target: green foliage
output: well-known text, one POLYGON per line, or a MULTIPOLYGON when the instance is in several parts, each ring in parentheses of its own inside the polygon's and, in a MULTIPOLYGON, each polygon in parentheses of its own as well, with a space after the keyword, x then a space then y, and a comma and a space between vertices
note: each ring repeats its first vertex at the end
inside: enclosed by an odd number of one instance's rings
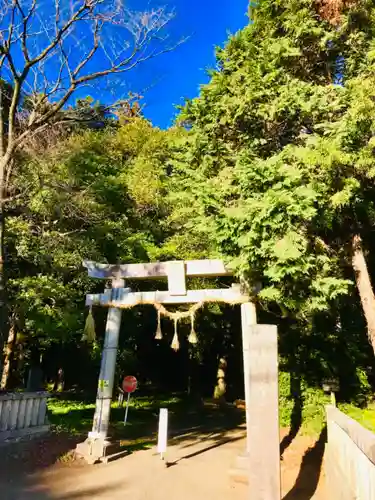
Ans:
POLYGON ((199 97, 186 103, 179 120, 190 127, 184 162, 179 168, 181 190, 185 197, 186 209, 195 207, 184 227, 188 233, 193 224, 210 243, 209 247, 234 265, 238 275, 253 284, 261 282, 260 300, 268 307, 279 306, 281 316, 288 314, 306 323, 311 321, 312 315, 328 310, 345 295, 352 293, 353 275, 350 271, 350 246, 354 233, 368 231, 373 223, 372 149, 374 88, 372 70, 363 62, 371 60, 374 7, 369 5, 366 11, 355 5, 345 13, 345 23, 334 27, 317 15, 316 4, 310 0, 282 2, 263 0, 252 5, 251 13, 254 22, 232 37, 217 54, 219 70, 212 72, 211 82, 204 86, 199 97))
POLYGON ((363 426, 373 432, 375 432, 375 404, 368 405, 370 406, 366 408, 359 408, 349 404, 340 404, 339 409, 355 420, 359 422, 363 426))
POLYGON ((279 413, 280 423, 281 427, 289 427, 291 424, 291 418, 293 410, 294 405, 293 394, 291 394, 290 379, 291 376, 290 373, 280 371, 279 376, 279 404, 280 408, 279 413))
POLYGON ((310 387, 303 378, 298 380, 296 386, 293 382, 294 375, 288 372, 281 371, 279 375, 279 408, 280 426, 284 428, 292 428, 296 426, 296 431, 311 433, 318 432, 322 429, 325 421, 325 405, 330 403, 329 396, 326 395, 321 388, 315 387, 310 387))
MULTIPOLYGON (((323 378, 333 376, 340 378, 341 400, 363 405, 369 401, 372 384, 372 355, 368 347, 351 265, 352 236, 361 233, 371 275, 375 270, 372 238, 375 216, 374 168, 375 100, 374 59, 375 9, 371 2, 358 2, 345 11, 341 23, 335 26, 320 15, 314 0, 261 0, 251 4, 252 23, 229 39, 225 47, 217 52, 217 68, 196 99, 186 102, 175 127, 163 132, 138 115, 139 111, 120 113, 117 121, 108 119, 103 108, 86 99, 67 111, 101 127, 83 126, 31 146, 20 154, 17 176, 20 198, 14 197, 8 219, 7 247, 10 258, 10 299, 20 336, 29 350, 45 351, 54 360, 49 370, 56 370, 56 360, 76 359, 76 374, 67 373, 71 385, 82 383, 78 370, 89 365, 91 378, 95 381, 106 312, 94 310, 98 337, 90 349, 81 343, 85 320, 84 295, 101 287, 78 264, 84 259, 117 263, 222 257, 234 267, 237 277, 262 288, 258 296, 260 322, 279 324, 282 369, 280 377, 281 424, 287 426, 300 419, 303 426, 321 425, 327 396, 320 389, 323 378)), ((181 352, 171 353, 172 328, 165 324, 166 340, 156 344, 153 340, 156 326, 155 310, 143 309, 124 312, 124 328, 120 338, 121 350, 116 375, 118 383, 124 373, 133 373, 155 387, 184 390, 191 383, 196 392, 213 393, 218 358, 228 358, 228 396, 237 398, 242 390, 240 326, 237 310, 215 306, 202 312, 197 320, 198 345, 187 346, 188 327, 181 326, 181 352)), ((220 280, 210 285, 204 280, 195 280, 196 287, 225 286, 220 280)), ((161 282, 146 285, 160 290, 161 282)), ((129 283, 134 288, 144 284, 129 283)))
MULTIPOLYGON (((162 132, 141 117, 120 117, 117 125, 110 123, 99 131, 84 127, 80 130, 73 129, 70 134, 54 138, 45 146, 44 142, 33 144, 20 156, 17 174, 17 185, 23 196, 14 200, 7 222, 7 247, 9 258, 9 289, 12 314, 17 318, 18 337, 27 349, 36 349, 43 352, 54 343, 81 343, 86 316, 84 301, 85 294, 94 291, 98 284, 87 278, 87 271, 81 267, 81 262, 86 259, 102 262, 132 262, 147 261, 154 257, 163 241, 169 237, 170 231, 164 225, 169 206, 166 196, 170 156, 180 133, 178 128, 162 132)), ((75 110, 79 113, 90 113, 84 101, 75 110)), ((98 314, 99 342, 103 323, 98 314)))
MULTIPOLYGON (((324 393, 322 387, 316 386, 311 386, 305 378, 298 378, 295 374, 283 371, 279 372, 279 407, 280 425, 284 428, 290 428, 297 431, 305 433, 319 433, 325 424, 325 406, 331 403, 329 394, 324 393)), ((363 425, 371 430, 375 430, 375 416, 373 404, 371 402, 371 390, 366 373, 360 370, 358 382, 357 395, 362 394, 363 398, 361 405, 340 402, 340 392, 338 396, 339 401, 338 405, 340 409, 363 425)))
MULTIPOLYGON (((372 2, 355 2, 343 12, 342 23, 333 24, 321 15, 316 2, 309 0, 263 0, 252 3, 250 14, 253 22, 229 39, 225 47, 217 52, 217 70, 210 72, 210 82, 201 88, 199 97, 187 102, 177 121, 187 127, 182 153, 174 161, 171 223, 178 221, 172 241, 203 241, 205 256, 221 256, 233 266, 238 277, 248 282, 251 288, 262 286, 257 298, 262 322, 278 322, 281 354, 285 359, 285 371, 298 374, 302 385, 303 419, 322 421, 325 397, 319 388, 323 378, 334 375, 341 379, 342 398, 361 404, 369 399, 369 389, 365 382, 372 373, 373 355, 366 342, 366 331, 356 291, 351 259, 353 238, 357 233, 363 237, 369 271, 374 276, 375 262, 373 257, 374 203, 373 165, 374 147, 374 60, 375 8, 372 2)), ((294 405, 286 392, 282 398, 282 421, 288 423, 294 405)))
POLYGON ((79 435, 86 431, 92 424, 93 413, 95 409, 95 404, 81 401, 71 401, 55 399, 49 399, 48 404, 48 417, 56 432, 68 432, 73 435, 79 435))

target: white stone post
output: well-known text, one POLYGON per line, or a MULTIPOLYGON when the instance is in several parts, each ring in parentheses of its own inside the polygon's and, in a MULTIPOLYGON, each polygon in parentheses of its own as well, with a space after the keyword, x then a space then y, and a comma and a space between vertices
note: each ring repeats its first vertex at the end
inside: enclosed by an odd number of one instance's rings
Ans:
MULTIPOLYGON (((249 302, 241 305, 242 336, 243 353, 244 375, 246 418, 246 427, 249 428, 250 420, 250 415, 251 409, 249 405, 250 397, 250 382, 249 377, 250 369, 249 342, 249 338, 251 330, 249 327, 257 324, 257 320, 256 307, 255 303, 249 302)), ((251 445, 249 433, 247 431, 247 444, 246 451, 249 452, 251 445)))

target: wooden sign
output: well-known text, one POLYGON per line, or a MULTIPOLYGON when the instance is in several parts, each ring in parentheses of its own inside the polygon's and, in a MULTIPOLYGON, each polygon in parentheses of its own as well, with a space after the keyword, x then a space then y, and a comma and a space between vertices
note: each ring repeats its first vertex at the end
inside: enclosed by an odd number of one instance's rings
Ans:
POLYGON ((323 380, 323 390, 326 392, 337 392, 340 390, 339 381, 338 379, 332 378, 331 379, 327 379, 323 380))

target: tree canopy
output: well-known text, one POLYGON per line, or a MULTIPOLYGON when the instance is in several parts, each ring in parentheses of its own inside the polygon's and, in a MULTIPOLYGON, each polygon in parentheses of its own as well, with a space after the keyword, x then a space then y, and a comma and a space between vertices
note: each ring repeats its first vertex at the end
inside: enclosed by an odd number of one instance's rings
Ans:
POLYGON ((182 122, 190 125, 191 131, 185 172, 192 187, 190 196, 196 200, 201 226, 206 228, 222 254, 237 266, 239 274, 264 285, 259 297, 262 301, 270 301, 300 317, 329 308, 332 302, 344 294, 352 293, 353 273, 350 260, 353 237, 360 232, 365 239, 372 224, 372 174, 370 166, 372 129, 372 21, 372 8, 357 3, 343 13, 343 19, 339 26, 334 26, 319 15, 316 3, 311 1, 279 2, 264 0, 255 4, 251 10, 253 23, 231 38, 226 47, 218 52, 219 71, 213 72, 211 82, 202 88, 201 95, 187 104, 181 115, 182 122))
MULTIPOLYGON (((139 105, 122 105, 113 113, 88 99, 62 111, 69 120, 69 127, 57 128, 24 144, 17 153, 17 165, 7 207, 6 245, 9 263, 10 322, 25 349, 53 353, 55 349, 80 350, 96 359, 95 349, 83 348, 84 294, 97 288, 79 265, 84 258, 111 263, 222 257, 235 269, 236 275, 254 294, 262 321, 279 324, 281 367, 309 385, 318 386, 324 377, 335 375, 343 382, 343 398, 367 397, 372 379, 373 354, 366 333, 375 351, 375 299, 372 285, 375 269, 373 234, 375 217, 374 196, 375 8, 372 1, 261 0, 250 3, 250 24, 227 40, 225 47, 217 50, 217 69, 210 72, 210 82, 202 87, 198 97, 185 103, 174 127, 162 131, 143 118, 139 105)), ((120 363, 141 367, 149 378, 165 383, 165 373, 175 368, 183 380, 192 369, 214 378, 218 359, 229 357, 228 376, 237 379, 241 361, 237 312, 215 306, 201 314, 198 346, 192 349, 182 342, 182 353, 176 355, 153 341, 156 322, 154 311, 126 313, 128 334, 121 347, 120 363), (236 375, 231 374, 231 364, 236 366, 236 375)), ((94 312, 101 341, 104 318, 102 312, 94 312)))

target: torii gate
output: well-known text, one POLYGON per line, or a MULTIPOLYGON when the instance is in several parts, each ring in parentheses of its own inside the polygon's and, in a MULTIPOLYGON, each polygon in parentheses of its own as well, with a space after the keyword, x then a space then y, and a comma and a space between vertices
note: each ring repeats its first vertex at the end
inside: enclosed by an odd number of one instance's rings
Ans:
POLYGON ((237 284, 233 284, 231 288, 221 289, 187 290, 186 285, 186 277, 217 277, 234 275, 221 260, 192 260, 137 264, 109 265, 86 261, 82 264, 88 269, 88 276, 112 281, 112 288, 106 290, 101 294, 89 294, 86 298, 86 305, 108 307, 108 312, 94 418, 92 430, 85 441, 77 446, 76 452, 85 457, 89 464, 104 459, 108 453, 109 442, 107 438, 112 397, 122 309, 142 304, 174 305, 178 304, 214 302, 241 304, 241 309, 246 412, 247 442, 246 459, 249 464, 249 481, 252 500, 280 500, 280 463, 279 438, 277 326, 271 325, 258 325, 256 317, 256 307, 247 293, 237 284), (168 291, 134 292, 125 287, 125 279, 137 280, 168 278, 168 291))

